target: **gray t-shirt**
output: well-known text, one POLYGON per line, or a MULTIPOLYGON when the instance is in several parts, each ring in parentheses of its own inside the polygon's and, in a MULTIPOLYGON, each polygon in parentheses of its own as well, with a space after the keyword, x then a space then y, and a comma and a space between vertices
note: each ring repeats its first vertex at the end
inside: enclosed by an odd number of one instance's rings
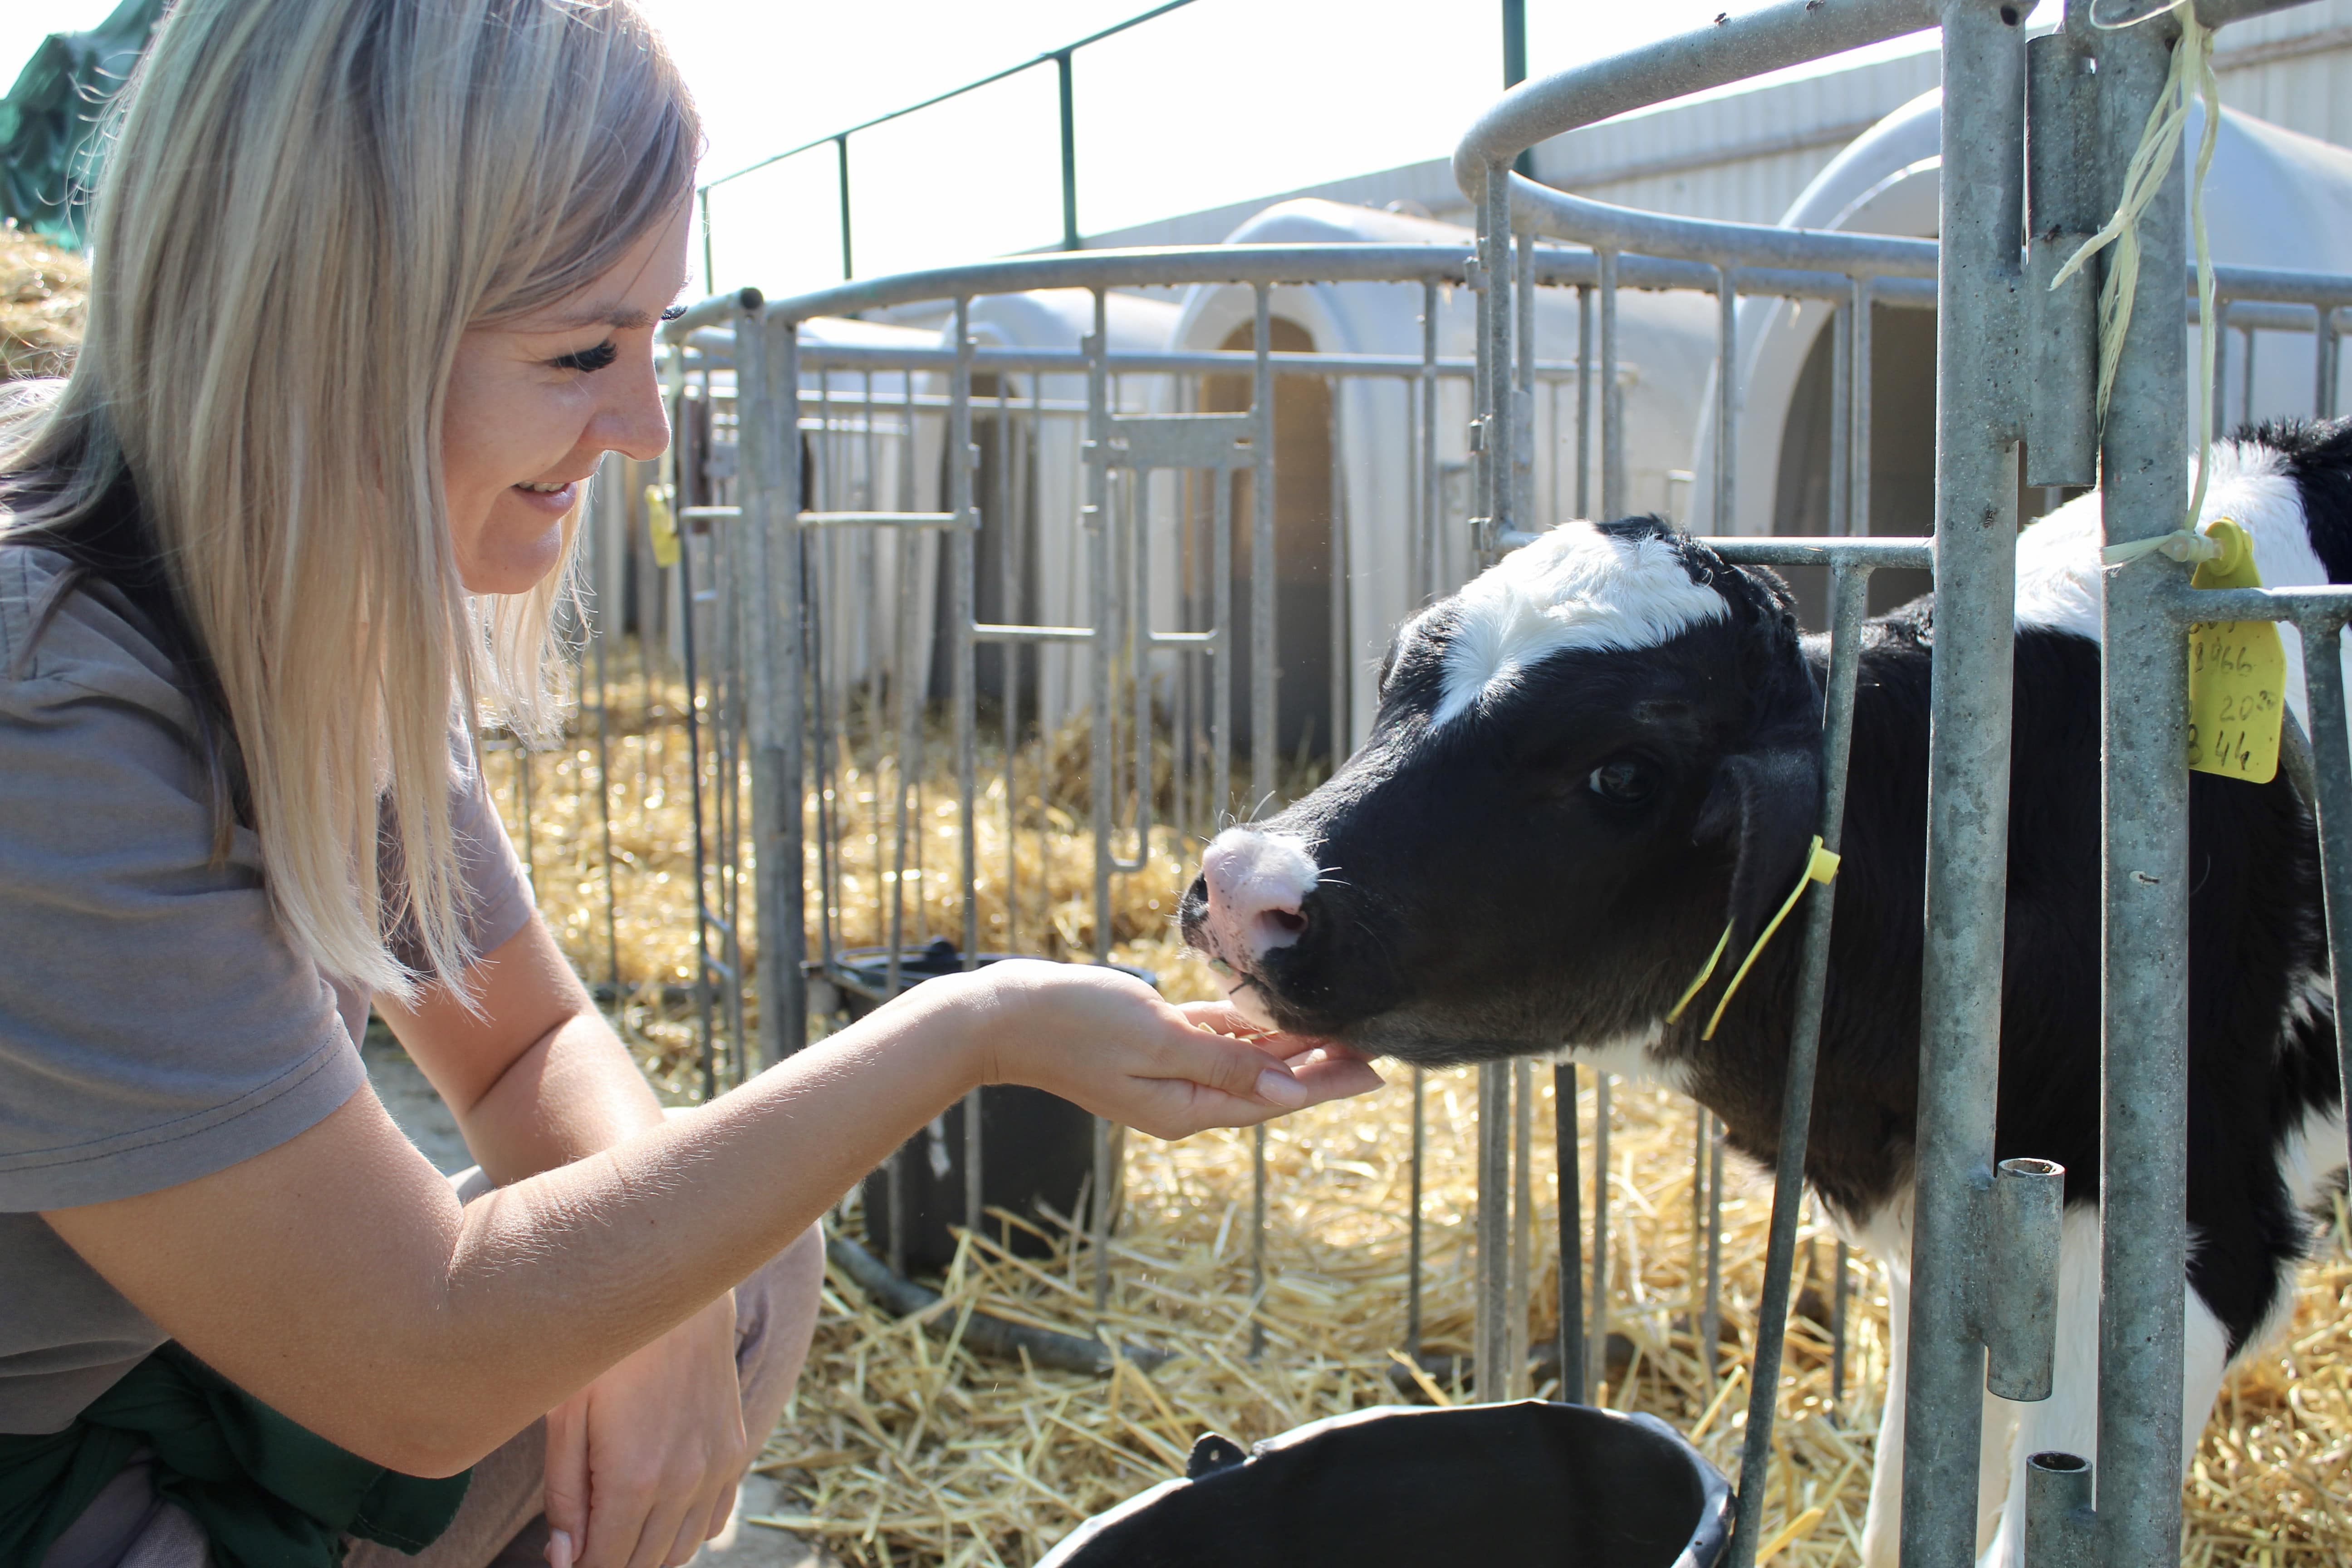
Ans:
MULTIPOLYGON (((47 551, 0 542, 0 1434, 58 1431, 166 1336, 60 1240, 37 1212, 122 1198, 184 1183, 256 1156, 314 1126, 367 1084, 358 1048, 371 999, 330 979, 282 935, 264 889, 257 838, 240 826, 226 865, 211 864, 212 822, 192 702, 143 616, 110 586, 89 584, 72 592, 35 640, 35 615, 64 561, 47 551)), ((466 927, 477 951, 489 952, 522 928, 532 907, 520 866, 478 779, 452 791, 467 889, 466 927)))

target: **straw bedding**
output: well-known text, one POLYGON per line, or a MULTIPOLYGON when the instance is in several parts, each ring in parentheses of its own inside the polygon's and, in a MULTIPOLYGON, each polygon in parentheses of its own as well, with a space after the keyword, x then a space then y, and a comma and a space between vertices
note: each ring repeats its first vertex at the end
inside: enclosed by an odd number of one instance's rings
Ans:
POLYGON ((0 380, 63 375, 80 336, 89 275, 85 259, 17 227, 13 220, 0 222, 0 380))
MULTIPOLYGON (((1212 1429, 1245 1443, 1323 1415, 1398 1398, 1391 1374, 1403 1336, 1411 1130, 1410 1077, 1399 1070, 1382 1092, 1287 1118, 1269 1129, 1265 1295, 1252 1301, 1250 1135, 1210 1133, 1174 1145, 1130 1135, 1109 1300, 1095 1313, 1089 1249, 1064 1234, 1047 1260, 1015 1259, 968 1237, 931 1328, 881 1315, 836 1271, 808 1372, 761 1464, 788 1482, 793 1501, 777 1519, 855 1564, 1026 1564, 1087 1515, 1177 1473, 1195 1436, 1212 1429), (959 1346, 955 1323, 968 1310, 1178 1352, 1149 1377, 1129 1364, 1104 1379, 980 1362, 959 1346), (1249 1356, 1253 1315, 1265 1333, 1263 1355, 1249 1356)), ((1711 1380, 1695 1352, 1691 1109, 1664 1091, 1619 1085, 1612 1112, 1610 1404, 1665 1415, 1728 1471, 1737 1464, 1770 1194, 1763 1173, 1728 1163, 1720 1375, 1711 1380)), ((2275 1567, 2352 1560, 2352 1257, 2341 1211, 2304 1279, 2291 1328, 2227 1384, 2187 1490, 2187 1563, 2275 1567)), ((685 1012, 656 989, 691 978, 690 855, 680 690, 617 666, 609 726, 623 1026, 656 1079, 676 1096, 693 1091, 693 1034, 685 1012)), ((1885 1368, 1884 1279, 1859 1264, 1853 1277, 1846 1402, 1831 1406, 1827 1323, 1832 1237, 1809 1212, 1769 1493, 1765 1547, 1784 1568, 1855 1562, 1885 1368)), ((533 759, 531 835, 541 906, 585 975, 607 977, 592 710, 556 752, 533 759)), ((1428 1076, 1423 1349, 1439 1356, 1470 1350, 1475 1089, 1470 1072, 1428 1076)), ((1018 946, 1062 956, 1091 950, 1091 859, 1067 744, 1022 761, 1018 946)), ((1119 957, 1157 970, 1171 995, 1211 994, 1211 979, 1167 927, 1186 868, 1163 854, 1149 874, 1120 879, 1113 935, 1119 957)), ((837 804, 849 820, 844 942, 879 941, 888 884, 887 807, 874 862, 873 775, 847 774, 837 804)), ((923 785, 925 878, 909 881, 908 940, 959 931, 952 788, 936 768, 923 785)), ((1002 784, 982 806, 982 929, 990 946, 1003 942, 1002 784)), ((1538 1258, 1552 1250, 1550 1074, 1537 1071, 1538 1258)), ((490 758, 495 794, 521 841, 515 753, 490 758)), ((1530 1289, 1535 1342, 1552 1332, 1555 1278, 1545 1267, 1530 1289)), ((1584 1074, 1580 1115, 1590 1139, 1593 1089, 1584 1074)))

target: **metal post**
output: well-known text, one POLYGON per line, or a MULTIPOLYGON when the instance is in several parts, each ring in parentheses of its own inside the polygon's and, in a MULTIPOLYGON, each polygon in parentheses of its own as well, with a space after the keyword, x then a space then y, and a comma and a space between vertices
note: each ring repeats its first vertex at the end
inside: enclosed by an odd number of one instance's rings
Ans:
MULTIPOLYGON (((1591 442, 1593 419, 1593 289, 1587 284, 1577 288, 1579 316, 1578 356, 1576 365, 1577 391, 1577 427, 1575 466, 1575 515, 1580 519, 1591 518, 1591 442)), ((1724 531, 1724 524, 1718 520, 1717 530, 1724 531)))
MULTIPOLYGON (((2156 556, 2122 571, 2103 573, 2104 1008, 2102 1043, 2102 1258, 2096 1511, 2101 1562, 2121 1567, 2179 1560, 2184 1292, 2187 1262, 2185 1169, 2189 855, 2186 745, 2187 664, 2179 628, 2162 613, 2164 592, 2183 570, 2156 556)), ((2182 411, 2186 399, 2184 183, 2176 165, 2140 220, 2141 271, 2103 435, 2104 520, 2108 543, 2163 534, 2180 526, 2187 497, 2182 411)), ((2100 152, 2111 200, 2168 74, 2170 32, 2154 25, 2099 35, 2100 152)))
MULTIPOLYGON (((1968 1568, 1973 1563, 1985 1358, 1970 1296, 1980 1288, 1981 1229, 1991 1182, 2005 905, 2016 494, 2014 451, 2022 368, 2016 316, 2021 226, 2023 10, 1988 0, 1950 0, 1942 12, 1947 106, 1943 128, 1938 316, 1936 563, 1937 635, 1931 685, 1927 906, 1902 1542, 1904 1568, 1968 1568)), ((2178 259, 2146 271, 2181 297, 2178 259)))
POLYGON ((1533 1067, 1527 1058, 1512 1060, 1512 1195, 1507 1304, 1507 1379, 1502 1389, 1505 1398, 1525 1397, 1528 1392, 1528 1318, 1534 1231, 1532 1154, 1533 1116, 1533 1067))
POLYGON ((839 223, 843 277, 845 280, 855 277, 852 238, 851 190, 848 135, 845 133, 835 138, 837 156, 837 179, 839 201, 839 223))
POLYGON ((1434 280, 1423 284, 1423 361, 1420 375, 1422 421, 1420 434, 1423 530, 1419 563, 1425 574, 1420 587, 1423 599, 1433 599, 1444 590, 1442 536, 1439 515, 1442 500, 1436 437, 1440 384, 1437 377, 1439 292, 1434 280))
POLYGON ((699 679, 691 532, 682 522, 678 540, 677 572, 685 687, 685 721, 689 759, 689 805, 692 817, 692 870, 695 907, 696 976, 694 993, 698 1021, 698 1067, 705 1102, 717 1096, 714 1004, 709 942, 710 913, 707 891, 709 857, 706 832, 698 706, 699 679))
MULTIPOLYGON (((1790 1041, 1762 1300, 1759 1304, 1749 1400, 1729 1568, 1753 1568, 1760 1542, 1800 1212, 1805 1201, 1804 1175, 1831 947, 1835 883, 1812 888, 1799 973, 1798 1012, 1790 1041)), ((1841 847, 1862 631, 1866 605, 1867 571, 1841 559, 1832 565, 1832 645, 1822 742, 1821 838, 1832 854, 1841 847)))
POLYGON ((1425 1076, 1423 1068, 1412 1068, 1412 1125, 1411 1206, 1408 1226, 1408 1269, 1405 1349, 1417 1363, 1422 1356, 1423 1331, 1423 1189, 1425 1161, 1425 1076))
POLYGON ((1827 327, 1832 347, 1830 423, 1829 483, 1824 533, 1843 536, 1852 532, 1849 510, 1851 447, 1852 363, 1851 317, 1843 300, 1831 306, 1831 318, 1827 327))
POLYGON ((1517 271, 1515 301, 1517 316, 1515 336, 1519 375, 1509 406, 1512 425, 1513 518, 1517 527, 1528 530, 1535 525, 1534 482, 1535 474, 1534 404, 1536 388, 1535 293, 1533 262, 1536 240, 1532 232, 1517 236, 1516 258, 1517 271))
POLYGON ((1872 420, 1872 315, 1874 293, 1872 278, 1853 279, 1849 309, 1852 348, 1850 384, 1851 405, 1845 415, 1849 426, 1847 452, 1849 464, 1845 514, 1846 531, 1850 535, 1867 536, 1871 531, 1870 507, 1872 420))
MULTIPOLYGON (((622 986, 617 951, 617 903, 612 837, 609 727, 609 686, 606 648, 610 635, 602 600, 593 603, 590 628, 594 663, 596 694, 596 749, 598 811, 602 849, 608 981, 616 1012, 622 1002, 622 986)), ((604 580, 605 530, 600 524, 592 531, 591 542, 596 556, 594 582, 601 585, 604 580)))
MULTIPOLYGON (((2308 711, 2312 716, 2315 786, 2313 805, 2318 826, 2323 892, 2330 942, 2331 986, 2336 976, 2352 974, 2352 858, 2347 858, 2343 834, 2352 822, 2352 740, 2347 740, 2347 705, 2341 660, 2342 633, 2333 616, 2321 620, 2304 619, 2301 626, 2308 711)), ((2352 1084, 2352 1024, 2340 1008, 2336 1013, 2340 1084, 2352 1084)), ((2347 1152, 2352 1152, 2352 1127, 2347 1127, 2347 1152)))
POLYGON ((1481 357, 1486 368, 1485 463, 1487 530, 1477 544, 1488 561, 1498 552, 1500 536, 1519 526, 1517 475, 1514 457, 1518 424, 1512 345, 1514 325, 1512 240, 1506 166, 1496 163, 1486 169, 1479 247, 1486 297, 1481 357))
POLYGON ((806 1024, 802 974, 802 852, 797 754, 800 700, 799 639, 783 634, 800 603, 796 552, 782 547, 798 537, 797 333, 790 324, 769 331, 758 294, 748 290, 735 334, 740 461, 746 588, 753 608, 746 622, 750 681, 756 911, 760 946, 761 1067, 772 1065, 799 1047, 806 1024), (771 359, 781 359, 781 374, 771 370, 771 359))
MULTIPOLYGON (((977 896, 976 791, 976 547, 979 514, 972 491, 978 452, 973 444, 971 400, 974 344, 970 331, 970 300, 959 296, 953 315, 956 363, 952 374, 947 442, 948 510, 958 521, 949 534, 952 595, 953 692, 960 845, 960 879, 962 902, 961 963, 968 972, 976 965, 980 942, 977 896)), ((962 1133, 965 1227, 975 1235, 980 1231, 983 1194, 982 1089, 974 1088, 964 1099, 962 1133)))
POLYGON ((1609 1285, 1611 1261, 1610 1194, 1612 1079, 1609 1073, 1596 1069, 1591 1256, 1590 1260, 1589 1325, 1587 1331, 1587 1385, 1593 1396, 1599 1397, 1607 1375, 1607 1347, 1610 1335, 1609 1285))
POLYGON ((1724 1152, 1727 1131, 1722 1119, 1710 1115, 1706 1120, 1707 1205, 1705 1238, 1703 1300, 1699 1336, 1700 1357, 1705 1387, 1714 1388, 1720 1367, 1722 1273, 1721 1221, 1724 1184, 1724 1152))
POLYGON ((1718 331, 1718 356, 1716 419, 1714 531, 1727 535, 1739 532, 1738 511, 1738 417, 1740 400, 1738 356, 1738 310, 1736 269, 1727 267, 1717 268, 1718 331))
POLYGON ((1073 66, 1072 51, 1066 49, 1054 56, 1057 74, 1060 145, 1060 163, 1063 227, 1062 248, 1068 251, 1083 248, 1077 222, 1073 66))
POLYGON ((1599 252, 1601 334, 1601 511, 1610 521, 1623 517, 1626 508, 1626 487, 1622 397, 1619 387, 1618 253, 1605 249, 1599 252))
POLYGON ((1275 483, 1275 391, 1271 360, 1269 286, 1260 282, 1255 289, 1253 403, 1256 424, 1252 435, 1251 686, 1252 798, 1246 817, 1253 819, 1266 807, 1276 791, 1276 763, 1278 742, 1276 736, 1275 600, 1276 552, 1275 483))
MULTIPOLYGON (((1111 943, 1112 797, 1111 673, 1113 533, 1108 503, 1110 416, 1108 405, 1107 293, 1099 287, 1093 291, 1093 328, 1082 345, 1087 359, 1087 395, 1083 530, 1087 540, 1089 620, 1094 635, 1089 646, 1090 775, 1094 884, 1094 962, 1108 963, 1111 943)), ((1109 1122, 1098 1116, 1094 1120, 1091 1221, 1094 1303, 1097 1313, 1107 1307, 1109 1286, 1108 1241, 1115 1150, 1109 1122)))
POLYGON ((1476 1125, 1477 1169, 1475 1220, 1476 1310, 1474 1324, 1474 1368, 1480 1397, 1489 1401, 1508 1397, 1509 1373, 1506 1366, 1512 1337, 1508 1329, 1509 1268, 1509 1219, 1511 1065, 1492 1060, 1478 1066, 1476 1125))
POLYGON ((1559 1397, 1564 1403, 1582 1404, 1586 1399, 1581 1226, 1581 1177, 1580 1168, 1576 1067, 1563 1063, 1554 1066, 1556 1161, 1555 1181, 1559 1248, 1558 1341, 1560 1384, 1559 1397))

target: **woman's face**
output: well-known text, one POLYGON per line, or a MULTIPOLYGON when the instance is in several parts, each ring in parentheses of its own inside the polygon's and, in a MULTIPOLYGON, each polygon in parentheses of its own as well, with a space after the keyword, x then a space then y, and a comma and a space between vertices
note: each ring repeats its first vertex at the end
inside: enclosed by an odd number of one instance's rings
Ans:
POLYGON ((442 458, 452 538, 463 585, 478 594, 517 594, 530 590, 555 567, 562 552, 562 521, 579 500, 580 488, 608 450, 647 460, 666 448, 669 433, 652 353, 659 315, 684 288, 691 205, 682 202, 668 221, 644 237, 593 283, 527 316, 463 332, 445 401, 442 458))

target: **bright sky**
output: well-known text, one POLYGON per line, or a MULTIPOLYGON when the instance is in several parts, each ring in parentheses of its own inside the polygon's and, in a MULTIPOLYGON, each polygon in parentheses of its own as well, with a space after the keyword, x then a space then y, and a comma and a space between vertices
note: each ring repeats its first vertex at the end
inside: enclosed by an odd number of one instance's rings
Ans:
MULTIPOLYGON (((1501 88, 1500 0, 1433 7, 1423 0, 1195 0, 1194 4, 1077 54, 1075 76, 1080 231, 1097 232, 1443 155, 1501 88)), ((793 0, 639 0, 664 31, 702 106, 710 139, 705 179, 1066 44, 1150 7, 1150 0, 1019 0, 1017 5, 974 5, 968 0, 899 0, 889 7, 793 0)), ((1056 79, 1050 65, 850 141, 856 270, 867 276, 1052 244, 1060 235, 1056 79)), ((830 145, 720 189, 713 205, 718 286, 756 283, 774 296, 839 278, 838 185, 830 145)), ((1528 6, 1530 73, 1540 75, 1706 23, 1728 0, 1535 0, 1528 6)), ((9 81, 46 30, 89 27, 105 16, 116 0, 51 0, 0 8, 0 81, 9 81)))

